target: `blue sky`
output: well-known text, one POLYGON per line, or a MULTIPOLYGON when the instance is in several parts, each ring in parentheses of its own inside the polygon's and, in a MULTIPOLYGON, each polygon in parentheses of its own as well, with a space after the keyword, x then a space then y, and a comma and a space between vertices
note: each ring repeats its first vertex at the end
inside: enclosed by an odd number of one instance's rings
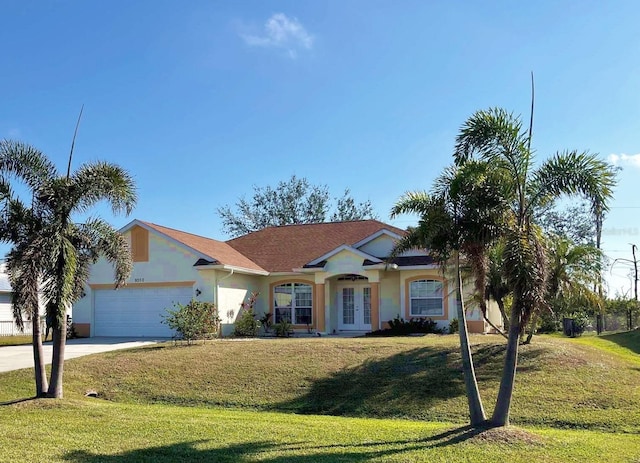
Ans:
MULTIPOLYGON (((133 173, 139 189, 139 203, 132 216, 111 218, 117 227, 137 218, 225 240, 216 208, 251 194, 253 185, 270 186, 295 174, 328 186, 336 197, 348 186, 357 200, 371 200, 380 218, 403 228, 415 222, 411 216, 389 221, 388 210, 404 191, 429 188, 435 176, 450 162, 454 138, 462 122, 478 109, 499 106, 527 117, 530 98, 530 72, 534 70, 536 83, 534 146, 541 159, 561 149, 590 150, 621 165, 620 183, 604 231, 604 249, 613 258, 631 258, 631 243, 640 244, 640 209, 635 182, 640 172, 640 36, 637 24, 639 1, 436 2, 416 1, 141 1, 129 2, 4 0, 1 5, 0 137, 26 140, 48 154, 63 170, 80 106, 85 107, 75 150, 74 164, 100 159, 119 163, 133 173)), ((611 293, 630 289, 627 266, 616 265, 609 280, 611 293)))

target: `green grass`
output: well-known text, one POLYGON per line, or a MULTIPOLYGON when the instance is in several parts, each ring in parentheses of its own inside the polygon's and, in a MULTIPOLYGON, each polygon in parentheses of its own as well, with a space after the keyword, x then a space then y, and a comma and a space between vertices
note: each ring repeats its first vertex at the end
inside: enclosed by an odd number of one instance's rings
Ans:
MULTIPOLYGON (((601 337, 590 336, 576 339, 537 336, 531 346, 522 346, 511 419, 520 429, 471 435, 460 428, 468 418, 456 336, 343 339, 330 338, 215 341, 188 347, 171 343, 74 359, 65 363, 65 401, 28 401, 0 407, 0 461, 45 461, 43 455, 52 455, 47 461, 119 462, 132 461, 226 461, 308 462, 315 461, 598 461, 640 461, 640 375, 637 332, 601 337), (18 436, 36 436, 33 446, 13 446, 18 436), (88 389, 98 391, 98 399, 83 398, 88 389)), ((489 413, 496 397, 504 351, 504 340, 491 336, 473 336, 472 341, 481 391, 489 413)), ((0 374, 0 403, 28 397, 33 393, 32 371, 25 370, 0 374)))
POLYGON ((626 361, 640 365, 640 336, 640 329, 631 331, 602 335, 598 336, 591 334, 572 339, 572 341, 580 344, 593 346, 626 361))
POLYGON ((640 436, 636 434, 611 434, 604 437, 598 432, 543 429, 524 430, 511 428, 499 431, 475 432, 446 423, 429 423, 401 420, 384 420, 296 415, 238 410, 206 409, 156 405, 113 404, 100 401, 76 401, 66 399, 60 402, 33 401, 3 407, 0 416, 0 462, 66 462, 99 463, 150 462, 158 463, 195 462, 240 462, 303 463, 366 462, 487 462, 508 461, 516 463, 537 461, 552 462, 600 462, 605 455, 609 463, 637 461, 640 456, 640 436))
POLYGON ((0 346, 11 346, 31 344, 32 340, 31 335, 20 335, 18 336, 0 336, 0 346))

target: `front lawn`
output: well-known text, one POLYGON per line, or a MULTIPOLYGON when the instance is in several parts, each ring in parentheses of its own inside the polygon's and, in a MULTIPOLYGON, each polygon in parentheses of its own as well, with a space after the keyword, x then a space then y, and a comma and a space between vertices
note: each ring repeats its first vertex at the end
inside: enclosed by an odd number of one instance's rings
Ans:
POLYGON ((526 429, 511 428, 506 430, 477 433, 446 423, 348 418, 186 407, 110 403, 94 399, 72 400, 67 399, 60 401, 28 401, 0 408, 0 462, 47 462, 107 463, 146 462, 160 463, 201 462, 333 463, 346 462, 492 462, 507 461, 515 463, 546 462, 600 462, 605 460, 609 463, 638 461, 640 457, 640 436, 636 434, 612 434, 586 430, 526 429))
MULTIPOLYGON (((80 400, 88 390, 96 390, 100 399, 120 403, 157 404, 215 408, 219 407, 316 415, 329 415, 371 418, 398 418, 463 424, 467 421, 467 409, 456 336, 427 336, 423 337, 344 339, 329 338, 216 341, 189 347, 166 344, 126 351, 118 351, 67 361, 65 369, 65 396, 80 400)), ((599 430, 640 433, 640 371, 635 354, 620 354, 594 345, 619 346, 598 337, 594 341, 536 336, 533 345, 522 347, 512 412, 512 422, 517 425, 599 430)), ((487 410, 491 411, 497 391, 504 350, 504 340, 493 336, 473 336, 472 341, 480 386, 487 410)), ((32 396, 33 392, 32 370, 24 370, 0 375, 0 402, 32 396)))
MULTIPOLYGON (((65 363, 65 400, 24 400, 34 393, 31 369, 0 374, 0 445, 0 462, 81 462, 85 463, 166 462, 365 462, 602 462, 610 463, 640 461, 640 362, 637 355, 637 333, 574 339, 538 336, 532 345, 522 347, 513 406, 513 421, 518 427, 478 432, 465 428, 467 413, 456 336, 361 339, 284 339, 237 341, 222 340, 189 347, 165 344, 74 359, 65 363), (88 390, 96 390, 99 398, 83 397, 88 390)), ((495 400, 505 341, 493 336, 473 336, 472 341, 480 385, 488 412, 495 400)))

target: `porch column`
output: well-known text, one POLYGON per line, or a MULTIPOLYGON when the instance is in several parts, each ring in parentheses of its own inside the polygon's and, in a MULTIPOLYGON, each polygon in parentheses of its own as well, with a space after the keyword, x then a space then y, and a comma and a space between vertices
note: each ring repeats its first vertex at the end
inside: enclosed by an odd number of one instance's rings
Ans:
POLYGON ((315 327, 318 332, 325 332, 325 287, 324 283, 316 283, 314 288, 315 294, 314 308, 315 316, 315 327))
POLYGON ((372 331, 380 330, 379 319, 379 282, 370 282, 371 290, 371 319, 372 331))

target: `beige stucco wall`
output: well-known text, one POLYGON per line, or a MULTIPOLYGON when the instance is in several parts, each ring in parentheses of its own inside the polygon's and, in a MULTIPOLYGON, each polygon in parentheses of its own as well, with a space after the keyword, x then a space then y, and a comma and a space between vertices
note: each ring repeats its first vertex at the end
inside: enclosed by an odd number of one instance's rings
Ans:
POLYGON ((213 271, 213 280, 217 294, 217 306, 219 315, 221 319, 221 330, 223 337, 232 334, 233 330, 233 325, 241 313, 241 304, 249 299, 253 292, 259 293, 254 306, 254 310, 259 314, 263 313, 267 303, 265 303, 265 294, 262 290, 262 277, 253 275, 242 274, 235 272, 232 275, 229 271, 219 270, 213 271))
MULTIPOLYGON (((211 282, 211 276, 197 271, 193 265, 200 256, 160 236, 149 232, 149 262, 135 262, 132 273, 126 284, 131 287, 142 284, 156 283, 169 285, 176 282, 193 281, 194 297, 196 288, 200 290, 199 300, 213 301, 213 288, 211 282)), ((80 299, 73 307, 73 317, 74 323, 89 324, 93 325, 93 296, 90 286, 85 289, 86 296, 80 299)), ((92 268, 88 284, 114 284, 114 270, 112 265, 102 257, 92 268)), ((125 235, 130 239, 130 232, 125 235)))
POLYGON ((382 326, 388 321, 393 319, 397 316, 403 317, 403 313, 400 301, 400 271, 388 271, 386 272, 382 272, 380 283, 380 321, 382 326))
POLYGON ((362 269, 363 258, 361 255, 357 255, 348 250, 343 250, 328 259, 323 273, 325 278, 337 275, 354 273, 355 274, 365 275, 362 269))
POLYGON ((388 256, 391 252, 395 243, 393 238, 385 234, 384 234, 366 243, 360 247, 358 249, 368 254, 376 257, 381 258, 388 256))

